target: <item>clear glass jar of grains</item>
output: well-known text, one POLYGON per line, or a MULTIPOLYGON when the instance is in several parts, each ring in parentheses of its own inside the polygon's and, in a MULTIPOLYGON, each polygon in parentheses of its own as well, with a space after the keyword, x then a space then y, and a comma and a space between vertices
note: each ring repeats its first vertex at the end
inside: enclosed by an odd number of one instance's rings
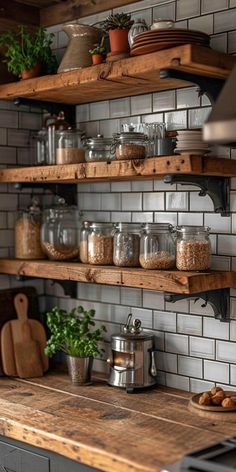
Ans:
POLYGON ((199 270, 206 270, 210 268, 211 260, 211 243, 209 237, 209 232, 210 228, 201 226, 180 226, 176 228, 177 232, 176 249, 176 265, 177 269, 182 270, 190 271, 199 270))
POLYGON ((88 263, 96 265, 109 265, 113 264, 113 243, 114 225, 111 223, 92 223, 89 228, 88 241, 88 263))
POLYGON ((113 261, 116 266, 131 267, 139 266, 139 259, 140 237, 141 225, 134 223, 120 223, 116 225, 116 230, 114 236, 114 240, 113 261))

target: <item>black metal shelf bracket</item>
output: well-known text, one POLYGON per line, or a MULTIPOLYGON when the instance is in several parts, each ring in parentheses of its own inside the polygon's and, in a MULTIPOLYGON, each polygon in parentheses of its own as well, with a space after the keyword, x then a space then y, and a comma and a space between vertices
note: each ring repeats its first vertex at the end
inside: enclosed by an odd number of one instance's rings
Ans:
POLYGON ((56 103, 47 101, 43 101, 34 99, 29 99, 21 97, 16 97, 13 101, 14 105, 18 107, 22 105, 25 106, 33 107, 38 108, 43 112, 47 111, 48 113, 58 115, 61 110, 63 110, 65 115, 65 118, 67 122, 74 126, 76 123, 76 109, 75 105, 69 105, 62 103, 56 103))
MULTIPOLYGON (((63 288, 64 292, 65 295, 75 299, 77 298, 77 283, 76 281, 66 280, 53 280, 52 282, 53 284, 58 283, 63 288)), ((34 277, 29 277, 21 275, 17 275, 16 278, 17 281, 19 281, 23 282, 29 280, 34 280, 38 278, 34 277)))
POLYGON ((199 299, 203 299, 204 301, 203 305, 201 305, 203 308, 207 306, 208 302, 212 307, 214 312, 215 318, 223 322, 230 322, 230 291, 229 287, 224 289, 220 289, 192 294, 175 294, 167 292, 164 293, 164 298, 166 302, 174 303, 179 300, 188 299, 195 299, 195 303, 199 299))
POLYGON ((161 69, 160 72, 160 79, 164 79, 171 78, 188 82, 198 86, 198 92, 199 96, 206 94, 210 101, 212 105, 213 105, 217 98, 226 80, 217 78, 205 77, 178 70, 172 69, 161 69))
POLYGON ((46 184, 38 182, 34 182, 30 183, 19 182, 14 184, 15 189, 20 191, 24 189, 25 188, 31 188, 33 189, 38 188, 51 191, 54 195, 60 197, 64 199, 68 205, 77 205, 77 185, 75 184, 46 184))
POLYGON ((221 213, 221 216, 229 216, 230 212, 230 179, 227 177, 204 176, 192 175, 184 175, 178 174, 176 175, 166 175, 164 178, 164 183, 172 184, 177 183, 184 185, 191 185, 196 186, 200 188, 199 196, 204 196, 208 195, 211 199, 213 203, 214 207, 214 211, 217 213, 221 213))

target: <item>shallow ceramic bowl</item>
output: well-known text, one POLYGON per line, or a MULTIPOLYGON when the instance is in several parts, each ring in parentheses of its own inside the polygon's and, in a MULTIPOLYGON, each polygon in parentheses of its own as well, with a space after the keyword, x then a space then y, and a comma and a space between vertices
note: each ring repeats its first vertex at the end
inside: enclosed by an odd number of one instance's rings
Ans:
POLYGON ((163 19, 156 19, 158 20, 154 20, 154 22, 150 27, 151 30, 161 29, 165 29, 174 28, 175 24, 173 20, 163 19))

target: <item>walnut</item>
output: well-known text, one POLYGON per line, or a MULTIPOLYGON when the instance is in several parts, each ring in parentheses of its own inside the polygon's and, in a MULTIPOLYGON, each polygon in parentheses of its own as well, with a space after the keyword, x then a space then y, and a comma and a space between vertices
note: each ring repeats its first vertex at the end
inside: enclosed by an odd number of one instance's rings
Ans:
POLYGON ((224 399, 221 404, 222 407, 232 407, 236 406, 236 404, 232 398, 233 397, 228 397, 224 399))
POLYGON ((212 395, 214 395, 218 392, 221 391, 225 391, 220 387, 212 387, 211 392, 212 395))
POLYGON ((221 403, 224 399, 226 395, 225 394, 225 393, 222 389, 218 391, 213 395, 211 396, 211 400, 213 405, 221 405, 221 403))
POLYGON ((207 406, 211 405, 211 399, 210 392, 204 392, 199 398, 199 404, 202 405, 207 406))

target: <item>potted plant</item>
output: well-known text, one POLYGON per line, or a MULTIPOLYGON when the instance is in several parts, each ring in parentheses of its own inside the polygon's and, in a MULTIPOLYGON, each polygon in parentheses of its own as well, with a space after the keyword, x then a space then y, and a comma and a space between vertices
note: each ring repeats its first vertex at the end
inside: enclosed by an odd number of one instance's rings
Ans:
POLYGON ((130 49, 128 39, 128 34, 129 30, 133 23, 131 19, 131 15, 124 13, 115 13, 117 14, 112 14, 107 17, 102 23, 102 28, 106 30, 109 34, 110 47, 112 55, 124 53, 128 53, 130 49))
POLYGON ((105 47, 99 45, 95 45, 94 48, 89 50, 90 54, 91 54, 92 58, 93 65, 96 65, 102 63, 104 58, 105 48, 105 47))
POLYGON ((45 353, 48 357, 52 357, 58 350, 62 350, 66 355, 68 368, 72 383, 76 385, 83 385, 91 383, 91 375, 93 360, 96 355, 100 354, 103 350, 99 348, 99 343, 103 339, 102 335, 106 330, 105 325, 97 329, 92 329, 95 325, 94 318, 95 314, 95 310, 91 309, 87 311, 81 306, 68 312, 55 306, 47 315, 47 324, 52 334, 45 349, 45 353))
POLYGON ((20 24, 16 31, 6 32, 0 34, 0 46, 3 50, 3 54, 5 58, 3 61, 7 64, 8 70, 14 75, 23 79, 35 77, 41 74, 43 75, 56 72, 57 64, 56 58, 51 49, 54 33, 46 34, 45 28, 39 28, 33 33, 27 30, 26 26, 20 24))

